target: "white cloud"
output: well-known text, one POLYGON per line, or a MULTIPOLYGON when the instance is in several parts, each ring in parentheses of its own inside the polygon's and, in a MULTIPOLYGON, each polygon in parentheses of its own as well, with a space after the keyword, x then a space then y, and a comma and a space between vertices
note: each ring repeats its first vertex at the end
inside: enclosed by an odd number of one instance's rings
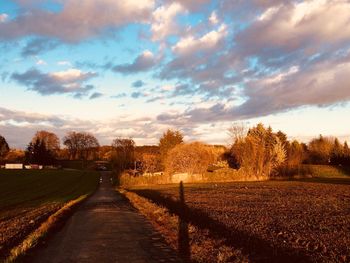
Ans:
POLYGON ((84 74, 81 70, 72 68, 65 71, 54 72, 50 74, 53 77, 60 80, 61 81, 73 81, 82 77, 84 74))
POLYGON ((38 65, 44 66, 42 65, 47 65, 47 64, 44 60, 40 59, 38 59, 36 63, 38 65))
POLYGON ((219 23, 219 19, 218 19, 216 11, 213 11, 210 16, 209 18, 209 22, 214 25, 218 24, 219 23))
POLYGON ((247 30, 241 32, 237 38, 242 47, 250 53, 259 53, 262 49, 277 48, 281 48, 285 51, 290 51, 302 48, 306 48, 314 51, 327 45, 334 45, 341 44, 350 39, 350 28, 349 24, 350 18, 350 2, 343 0, 325 1, 327 0, 309 0, 311 1, 299 2, 282 5, 278 4, 265 10, 252 24, 247 30))
POLYGON ((163 85, 161 88, 162 91, 171 91, 175 89, 175 86, 173 85, 163 85))
POLYGON ((285 72, 284 72, 270 76, 262 80, 262 84, 266 85, 266 84, 270 85, 271 84, 275 84, 279 83, 285 79, 285 78, 290 76, 298 72, 299 71, 299 67, 297 66, 293 66, 290 68, 285 72))
POLYGON ((152 36, 152 40, 155 41, 161 40, 177 31, 176 16, 181 13, 185 13, 186 9, 180 4, 176 2, 172 2, 172 3, 165 6, 159 6, 152 14, 152 22, 151 26, 152 36))
POLYGON ((68 42, 78 42, 84 39, 103 34, 107 29, 120 27, 134 22, 141 23, 145 23, 149 21, 155 3, 154 0, 125 0, 121 1, 109 0, 86 0, 82 1, 70 0, 62 0, 62 11, 55 13, 41 9, 35 9, 32 2, 25 7, 32 11, 21 14, 9 22, 0 24, 0 39, 11 39, 33 35, 38 36, 53 37, 68 42))
POLYGON ((71 66, 72 65, 70 61, 59 61, 58 60, 57 65, 62 66, 71 66))
POLYGON ((5 13, 1 14, 0 15, 0 23, 1 23, 5 22, 8 18, 8 15, 5 13))
POLYGON ((97 74, 93 72, 83 72, 77 69, 69 69, 65 71, 61 71, 49 73, 44 73, 35 69, 31 69, 23 73, 13 73, 11 76, 12 80, 16 81, 19 84, 26 86, 30 90, 32 90, 44 95, 60 94, 69 93, 73 95, 77 98, 79 98, 86 94, 89 91, 95 87, 91 85, 84 85, 85 82, 92 78, 97 76, 97 74))
POLYGON ((113 71, 121 73, 128 74, 136 73, 149 70, 156 65, 158 58, 156 58, 152 52, 148 50, 144 50, 140 55, 136 57, 132 63, 123 64, 114 66, 112 69, 113 71))
POLYGON ((268 77, 249 83, 246 89, 246 95, 249 99, 241 106, 232 112, 233 113, 249 116, 267 115, 273 113, 284 111, 308 105, 313 106, 325 106, 348 101, 350 100, 350 91, 347 84, 350 80, 350 63, 349 58, 346 59, 332 60, 320 62, 310 67, 302 68, 292 67, 285 72, 268 77))
POLYGON ((188 36, 181 39, 179 41, 172 49, 176 53, 183 55, 191 53, 195 51, 198 51, 211 49, 217 46, 220 42, 220 41, 224 39, 227 34, 227 25, 223 24, 216 30, 214 30, 197 39, 192 36, 188 36))
POLYGON ((274 15, 278 12, 281 7, 280 5, 278 6, 271 7, 266 10, 261 14, 258 18, 259 21, 263 21, 270 20, 273 16, 274 15))

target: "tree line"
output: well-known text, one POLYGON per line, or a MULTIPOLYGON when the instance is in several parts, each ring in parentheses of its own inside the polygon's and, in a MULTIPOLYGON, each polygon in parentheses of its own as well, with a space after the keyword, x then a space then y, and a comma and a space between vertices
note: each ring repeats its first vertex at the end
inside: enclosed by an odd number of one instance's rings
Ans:
POLYGON ((111 145, 101 146, 93 134, 85 132, 68 132, 62 139, 63 148, 60 147, 60 140, 54 133, 46 131, 38 131, 33 137, 24 151, 10 149, 4 137, 0 136, 0 161, 19 161, 38 164, 49 165, 56 164, 58 160, 106 160, 110 162, 114 170, 119 171, 129 170, 136 174, 163 172, 170 174, 177 173, 203 173, 211 169, 225 168, 230 169, 242 169, 247 174, 258 177, 268 177, 277 175, 290 175, 300 168, 302 164, 324 164, 350 166, 350 151, 347 142, 341 143, 336 137, 325 137, 321 135, 317 138, 312 139, 309 143, 302 143, 296 140, 289 140, 286 134, 280 131, 274 132, 271 127, 265 127, 262 123, 248 129, 243 125, 234 125, 229 129, 230 145, 226 146, 217 146, 209 145, 199 142, 184 142, 184 136, 180 131, 169 129, 163 133, 157 145, 151 146, 137 146, 132 138, 118 137, 112 141, 111 145))
POLYGON ((82 160, 93 160, 97 158, 97 152, 101 149, 97 139, 91 133, 83 132, 68 132, 63 138, 63 144, 66 148, 61 149, 60 144, 60 140, 57 135, 51 132, 42 130, 37 132, 36 133, 28 144, 25 150, 23 151, 15 149, 11 149, 3 136, 0 136, 0 161, 20 162, 45 165, 52 165, 56 164, 57 159, 82 160))
POLYGON ((274 133, 270 127, 266 128, 263 124, 259 124, 255 127, 248 129, 241 125, 235 125, 229 130, 231 137, 232 144, 229 149, 228 156, 233 167, 245 169, 247 173, 267 177, 277 175, 291 175, 301 168, 301 164, 316 164, 327 165, 350 166, 350 151, 346 140, 342 145, 337 137, 325 137, 321 135, 317 138, 312 139, 308 144, 300 142, 296 140, 289 140, 286 134, 280 131, 274 133))

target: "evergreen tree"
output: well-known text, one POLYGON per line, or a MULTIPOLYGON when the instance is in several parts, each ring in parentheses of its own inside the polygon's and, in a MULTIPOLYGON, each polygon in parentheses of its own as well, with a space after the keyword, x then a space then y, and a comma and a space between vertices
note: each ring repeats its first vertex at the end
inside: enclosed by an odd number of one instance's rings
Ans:
POLYGON ((9 146, 6 140, 3 136, 0 135, 0 161, 9 151, 9 146))
POLYGON ((52 164, 54 163, 54 159, 53 154, 48 148, 47 150, 45 143, 39 139, 37 139, 34 143, 30 142, 28 146, 25 154, 27 162, 33 164, 47 165, 52 164))
POLYGON ((342 164, 342 163, 344 156, 344 150, 343 146, 342 146, 337 138, 335 138, 332 151, 331 154, 331 164, 336 165, 342 164))
POLYGON ((162 162, 164 163, 165 160, 169 151, 177 145, 183 143, 183 136, 181 132, 177 130, 175 131, 168 129, 163 135, 160 139, 159 144, 159 148, 162 162))

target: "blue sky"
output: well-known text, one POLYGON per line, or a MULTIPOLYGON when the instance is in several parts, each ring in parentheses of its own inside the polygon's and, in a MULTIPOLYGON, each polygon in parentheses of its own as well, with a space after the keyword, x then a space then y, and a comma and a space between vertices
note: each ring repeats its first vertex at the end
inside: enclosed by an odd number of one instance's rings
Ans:
POLYGON ((156 143, 164 130, 171 128, 181 129, 187 140, 198 140, 210 143, 228 143, 227 129, 236 122, 244 122, 251 126, 259 122, 285 132, 292 138, 307 141, 320 134, 337 136, 344 140, 350 140, 350 125, 347 121, 350 115, 350 2, 343 0, 311 0, 307 1, 279 0, 260 1, 256 0, 237 1, 233 0, 212 1, 208 0, 127 0, 123 1, 105 0, 87 0, 83 1, 65 0, 15 0, 0 2, 0 134, 4 136, 12 147, 24 148, 36 131, 43 129, 54 132, 61 137, 68 131, 87 131, 95 134, 102 144, 110 144, 113 138, 120 136, 132 137, 139 145, 156 143))

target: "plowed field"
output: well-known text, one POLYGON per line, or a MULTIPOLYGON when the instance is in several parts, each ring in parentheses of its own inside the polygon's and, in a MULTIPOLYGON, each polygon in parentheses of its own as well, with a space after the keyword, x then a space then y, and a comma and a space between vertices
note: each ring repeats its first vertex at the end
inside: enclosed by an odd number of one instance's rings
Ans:
POLYGON ((199 228, 208 229, 215 236, 226 238, 226 243, 232 247, 240 249, 251 261, 258 262, 350 262, 350 183, 349 179, 337 180, 324 179, 313 181, 281 181, 259 182, 246 182, 211 184, 184 185, 185 212, 179 198, 179 186, 167 185, 144 188, 134 188, 132 191, 160 205, 167 207, 170 211, 199 228))

